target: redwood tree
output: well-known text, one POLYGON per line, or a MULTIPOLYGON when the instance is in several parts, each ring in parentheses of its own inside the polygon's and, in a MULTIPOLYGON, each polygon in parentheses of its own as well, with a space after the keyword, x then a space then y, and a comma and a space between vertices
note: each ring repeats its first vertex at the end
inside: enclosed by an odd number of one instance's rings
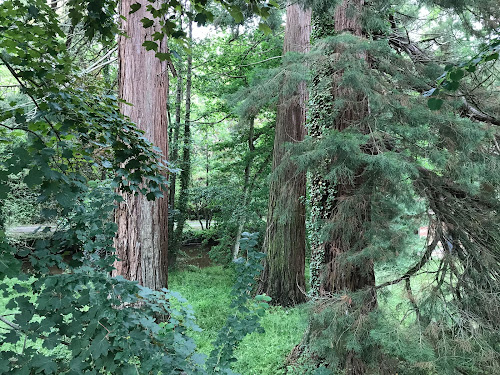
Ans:
MULTIPOLYGON (((312 280, 313 293, 321 295, 346 291, 352 292, 373 287, 375 283, 373 264, 370 259, 355 264, 345 260, 346 253, 355 249, 363 251, 364 224, 370 217, 370 197, 360 189, 363 182, 363 167, 359 167, 354 178, 339 178, 335 184, 318 173, 313 176, 311 197, 312 217, 313 222, 321 222, 323 226, 330 228, 325 240, 317 231, 312 244, 312 280)), ((316 103, 316 111, 313 111, 311 125, 311 135, 316 138, 321 138, 324 130, 346 131, 350 126, 357 127, 363 134, 363 118, 369 111, 367 99, 363 94, 341 84, 342 72, 336 69, 326 70, 327 76, 316 76, 313 85, 319 87, 323 78, 331 81, 327 100, 331 106, 333 102, 342 103, 337 115, 330 121, 325 121, 321 112, 322 103, 316 103)), ((336 8, 334 14, 334 33, 339 34, 345 32, 361 37, 363 32, 360 17, 364 0, 344 0, 336 8)), ((333 60, 344 51, 340 42, 334 51, 333 60)), ((359 58, 367 61, 366 52, 360 52, 359 58)), ((373 300, 369 303, 374 306, 377 301, 373 300)))
MULTIPOLYGON (((272 297, 272 303, 284 306, 291 306, 305 301, 305 280, 304 276, 305 260, 305 208, 303 200, 306 192, 306 177, 304 172, 297 173, 297 167, 287 159, 286 143, 302 142, 305 136, 306 104, 308 95, 305 81, 294 83, 294 93, 285 92, 280 95, 278 106, 274 144, 272 169, 275 175, 271 182, 269 199, 267 227, 264 243, 264 249, 267 255, 259 289, 259 293, 265 293, 272 297)), ((295 3, 290 3, 287 7, 287 15, 283 53, 294 52, 303 53, 308 52, 310 44, 311 24, 311 11, 295 3)), ((285 80, 290 81, 291 72, 287 70, 285 80)))
MULTIPOLYGON (((324 301, 317 306, 319 312, 337 323, 337 327, 328 333, 341 335, 342 330, 357 330, 367 318, 367 314, 377 306, 373 261, 364 251, 369 241, 366 234, 366 229, 371 218, 371 191, 365 180, 365 166, 361 160, 350 164, 340 152, 323 161, 323 166, 313 171, 311 189, 312 242, 311 257, 311 285, 313 294, 324 301), (343 316, 350 321, 342 322, 343 316)), ((339 139, 342 133, 352 132, 366 134, 364 119, 369 113, 369 103, 363 92, 346 83, 344 72, 339 63, 342 54, 350 53, 343 41, 363 38, 361 16, 364 0, 343 0, 334 10, 333 19, 318 18, 318 29, 334 35, 337 39, 322 65, 315 67, 310 133, 313 138, 319 141, 328 134, 336 134, 339 139)), ((335 339, 337 344, 335 348, 338 368, 343 368, 346 374, 365 374, 367 369, 360 351, 338 343, 340 339, 335 339)), ((320 319, 312 322, 304 341, 309 343, 312 338, 320 337, 328 325, 320 323, 320 319)), ((364 50, 359 50, 356 57, 360 66, 368 64, 368 56, 364 50)), ((357 145, 352 155, 362 152, 371 153, 371 149, 365 145, 357 145)), ((340 147, 351 147, 347 144, 340 147)))
MULTIPOLYGON (((152 40, 151 35, 156 31, 154 27, 144 29, 141 19, 152 17, 145 7, 150 3, 146 0, 138 1, 143 5, 134 13, 130 14, 132 4, 138 3, 136 0, 122 0, 120 4, 120 14, 127 18, 122 20, 122 29, 127 34, 119 37, 119 95, 122 100, 121 111, 142 129, 149 140, 162 151, 163 155, 168 155, 167 105, 168 91, 168 82, 167 63, 155 58, 155 51, 148 51, 141 45, 147 40, 152 40)), ((168 221, 167 216, 168 206, 166 197, 150 201, 143 195, 124 195, 115 215, 118 231, 115 241, 116 253, 119 259, 115 263, 114 275, 120 275, 130 280, 138 281, 141 285, 157 290, 167 286, 167 235, 168 221)), ((166 40, 159 43, 159 52, 166 52, 166 40)))

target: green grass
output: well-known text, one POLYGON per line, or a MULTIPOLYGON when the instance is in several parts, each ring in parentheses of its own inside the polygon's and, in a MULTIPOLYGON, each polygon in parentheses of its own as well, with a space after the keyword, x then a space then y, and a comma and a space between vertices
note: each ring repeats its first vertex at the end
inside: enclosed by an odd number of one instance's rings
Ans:
MULTIPOLYGON (((233 370, 243 375, 271 375, 284 373, 282 367, 288 354, 300 341, 307 326, 307 304, 292 308, 270 307, 261 321, 265 333, 261 334, 255 333, 248 336, 241 342, 236 352, 237 361, 234 366, 233 370)), ((169 275, 169 288, 174 291, 180 292, 190 303, 194 310, 197 324, 204 330, 199 333, 194 332, 193 336, 201 352, 208 355, 212 349, 211 344, 224 324, 227 316, 230 312, 229 305, 231 301, 230 294, 233 283, 233 271, 219 266, 213 266, 194 271, 177 271, 169 275)))

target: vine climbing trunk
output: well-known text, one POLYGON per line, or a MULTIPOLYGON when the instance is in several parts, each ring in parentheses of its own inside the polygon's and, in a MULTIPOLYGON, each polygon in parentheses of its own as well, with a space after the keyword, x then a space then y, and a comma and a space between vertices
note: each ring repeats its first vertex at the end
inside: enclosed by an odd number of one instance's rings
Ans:
MULTIPOLYGON (((156 58, 154 51, 146 51, 142 44, 146 39, 152 39, 154 28, 144 29, 140 20, 145 17, 153 18, 146 8, 149 2, 145 0, 140 1, 142 7, 134 13, 130 14, 131 6, 137 0, 121 0, 119 13, 127 18, 122 20, 122 28, 126 36, 120 36, 118 45, 119 61, 119 96, 123 101, 120 105, 121 112, 130 118, 153 144, 161 149, 163 155, 168 156, 168 119, 167 114, 168 82, 167 64, 156 58)), ((167 249, 168 206, 166 197, 149 202, 144 195, 134 196, 125 194, 115 213, 115 220, 119 228, 115 240, 117 259, 113 276, 120 275, 130 280, 137 281, 142 285, 156 290, 167 287, 167 249)), ((166 52, 166 41, 161 41, 159 51, 166 52)))
MULTIPOLYGON (((191 175, 191 127, 190 129, 191 101, 192 71, 192 56, 191 51, 188 51, 187 61, 186 76, 185 107, 185 111, 183 140, 182 157, 181 166, 182 170, 180 176, 180 187, 178 207, 179 209, 179 218, 175 232, 175 240, 177 243, 181 240, 184 227, 188 214, 188 202, 189 196, 188 192, 191 175)), ((191 45, 192 41, 192 21, 189 21, 188 28, 188 37, 191 45)), ((175 265, 176 259, 177 259, 178 249, 175 249, 171 256, 172 265, 175 265)))
MULTIPOLYGON (((373 261, 361 253, 367 245, 365 230, 370 219, 370 194, 362 190, 364 181, 363 166, 351 172, 351 177, 338 175, 335 181, 326 179, 319 173, 312 176, 311 193, 311 209, 312 221, 315 231, 312 236, 311 283, 313 294, 323 298, 337 295, 332 300, 333 311, 343 303, 350 312, 345 312, 356 317, 357 325, 366 320, 366 315, 377 306, 373 261), (321 235, 321 229, 329 231, 327 239, 321 235), (350 296, 357 292, 362 298, 354 300, 350 296)), ((341 132, 355 127, 359 132, 366 133, 368 129, 363 129, 363 118, 369 114, 368 102, 365 96, 354 88, 342 83, 343 71, 335 65, 344 53, 350 53, 342 43, 337 43, 330 59, 313 80, 313 105, 315 109, 311 114, 310 134, 319 139, 328 131, 341 132), (326 106, 338 108, 338 114, 333 118, 324 116, 326 106), (329 80, 329 91, 325 96, 324 81, 329 80)), ((349 33, 358 37, 363 37, 361 18, 364 0, 343 0, 336 8, 334 14, 334 35, 349 33)), ((339 353, 344 357, 340 365, 347 375, 360 375, 366 373, 366 365, 358 353, 349 348, 343 348, 339 353)), ((314 337, 320 335, 321 325, 310 329, 309 336, 314 337)), ((362 51, 352 58, 365 60, 368 65, 368 55, 362 51)), ((326 165, 338 163, 335 158, 325 162, 326 165)))
MULTIPOLYGON (((321 295, 345 290, 354 291, 373 286, 375 281, 372 261, 368 260, 358 265, 345 261, 339 261, 339 257, 355 248, 362 249, 363 228, 365 223, 370 217, 369 197, 359 195, 358 188, 362 183, 362 171, 358 171, 357 177, 351 180, 346 179, 334 184, 319 175, 313 176, 312 181, 311 201, 313 222, 338 223, 345 219, 350 218, 341 225, 334 225, 329 241, 321 241, 316 234, 312 246, 313 269, 312 276, 312 285, 315 293, 321 295), (348 208, 350 209, 348 216, 345 215, 348 208), (348 225, 350 230, 344 230, 348 225)), ((332 82, 330 102, 343 100, 344 104, 334 121, 329 123, 317 113, 313 113, 310 132, 313 137, 320 138, 326 128, 342 131, 351 126, 361 126, 362 120, 368 113, 368 102, 362 94, 356 93, 353 89, 340 84, 343 72, 333 69, 329 78, 332 82)), ((335 33, 349 32, 357 36, 362 36, 362 30, 360 16, 364 0, 345 0, 336 8, 334 17, 335 33)), ((342 46, 338 46, 335 53, 342 54, 342 46)), ((315 77, 313 84, 319 84, 320 77, 315 77)), ((367 60, 367 55, 361 52, 359 57, 367 60)))
MULTIPOLYGON (((303 141, 305 136, 306 105, 308 98, 308 94, 305 80, 297 83, 296 89, 292 94, 284 93, 280 96, 278 105, 274 145, 272 169, 275 175, 271 181, 268 210, 267 227, 264 243, 264 250, 267 254, 259 288, 259 294, 265 293, 272 298, 272 303, 284 306, 291 306, 305 301, 305 278, 304 274, 305 262, 305 212, 304 199, 306 191, 306 179, 305 172, 297 173, 296 166, 287 159, 286 143, 294 143, 303 141)), ((311 11, 295 3, 290 3, 287 7, 287 15, 283 53, 293 52, 304 53, 308 52, 310 47, 311 21, 311 11)))

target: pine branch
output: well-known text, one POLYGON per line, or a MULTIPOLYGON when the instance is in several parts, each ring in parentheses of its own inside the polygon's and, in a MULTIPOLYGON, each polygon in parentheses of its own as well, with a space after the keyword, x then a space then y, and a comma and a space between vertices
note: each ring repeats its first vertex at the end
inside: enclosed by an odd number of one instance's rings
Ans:
MULTIPOLYGON (((395 49, 400 52, 405 52, 414 63, 429 64, 432 60, 422 49, 416 42, 411 41, 408 35, 404 36, 399 33, 394 33, 388 36, 389 44, 395 49)), ((465 94, 461 94, 464 105, 464 109, 466 110, 466 115, 470 118, 478 121, 490 123, 497 126, 500 126, 500 119, 498 119, 485 113, 471 104, 467 99, 465 94)), ((417 90, 422 93, 422 90, 417 90)))
POLYGON ((428 261, 431 257, 432 253, 437 245, 439 236, 435 236, 431 244, 427 246, 426 250, 424 254, 418 263, 413 266, 413 267, 406 271, 404 275, 397 279, 390 281, 384 283, 375 287, 375 289, 380 289, 392 285, 396 284, 404 280, 407 280, 423 267, 428 261))

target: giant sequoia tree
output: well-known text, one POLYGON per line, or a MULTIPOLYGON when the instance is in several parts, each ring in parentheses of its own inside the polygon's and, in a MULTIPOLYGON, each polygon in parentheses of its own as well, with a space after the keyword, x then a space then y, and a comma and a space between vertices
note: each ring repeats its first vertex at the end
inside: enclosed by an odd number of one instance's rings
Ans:
MULTIPOLYGON (((308 95, 305 81, 298 82, 290 78, 291 72, 285 71, 286 78, 284 87, 289 90, 292 85, 292 93, 285 92, 280 95, 277 113, 273 157, 273 170, 276 175, 272 180, 270 188, 267 228, 264 243, 264 250, 267 254, 259 291, 267 294, 273 298, 273 303, 285 306, 293 305, 305 301, 305 281, 304 277, 306 237, 305 232, 305 209, 304 202, 306 190, 306 179, 305 172, 297 173, 297 167, 287 159, 286 143, 303 141, 305 134, 306 106, 308 95)), ((283 53, 294 52, 303 53, 308 52, 310 44, 311 16, 311 11, 303 9, 301 5, 295 4, 288 4, 283 53)))
MULTIPOLYGON (((310 166, 312 171, 311 211, 312 217, 312 287, 318 299, 307 334, 291 356, 307 353, 316 365, 353 374, 380 373, 419 373, 418 365, 410 359, 415 355, 427 358, 429 368, 442 373, 490 373, 498 370, 494 345, 500 321, 491 314, 498 307, 498 185, 498 154, 495 110, 482 105, 478 97, 488 97, 486 92, 476 89, 485 83, 494 84, 497 74, 494 65, 499 56, 490 51, 489 58, 475 58, 488 66, 480 69, 448 66, 448 79, 439 90, 431 90, 448 60, 431 51, 439 48, 440 40, 428 49, 428 40, 417 42, 412 39, 418 24, 419 4, 352 1, 330 3, 317 2, 313 34, 316 38, 312 65, 314 76, 312 85, 310 138, 299 146, 299 163, 310 166), (420 254, 411 253, 405 235, 412 223, 429 223, 431 236, 420 254), (391 292, 393 286, 406 295, 405 314, 395 319, 377 296, 391 292), (412 335, 396 338, 383 327, 391 326, 397 333, 401 328, 400 320, 411 327, 409 331, 422 336, 419 347, 412 348, 412 335), (382 279, 380 270, 388 268, 400 272, 399 278, 382 279), (422 291, 415 280, 425 274, 434 282, 422 291), (442 258, 433 260, 432 254, 440 242, 444 250, 442 258), (464 336, 472 346, 461 346, 464 336), (451 349, 455 354, 453 361, 447 354, 451 349)), ((485 41, 495 36, 484 13, 488 7, 478 6, 477 12, 459 4, 454 8, 452 2, 425 2, 446 21, 451 7, 464 22, 482 22, 485 41)), ((498 12, 490 7, 490 18, 498 19, 498 12)))
MULTIPOLYGON (((375 286, 373 263, 369 258, 357 264, 350 261, 346 262, 344 257, 347 252, 354 250, 360 251, 364 249, 364 235, 365 227, 370 219, 370 194, 361 190, 364 176, 363 165, 357 170, 353 172, 354 176, 343 176, 333 181, 324 178, 321 173, 315 174, 312 179, 311 205, 313 224, 323 220, 323 224, 330 223, 328 238, 321 241, 319 232, 314 233, 315 238, 312 251, 312 282, 314 293, 321 295, 346 291, 356 291, 375 286)), ((318 72, 314 80, 316 100, 311 120, 310 135, 320 139, 325 130, 340 132, 353 127, 358 133, 367 134, 363 121, 368 112, 368 99, 360 90, 342 84, 344 72, 333 67, 339 55, 346 53, 342 43, 338 43, 330 56, 332 65, 327 65, 324 71, 318 72), (336 102, 338 106, 336 114, 331 120, 325 117, 332 114, 323 112, 321 106, 325 105, 332 109, 331 105, 336 102), (325 93, 324 80, 328 80, 327 91, 325 93)), ((338 35, 345 32, 358 38, 362 37, 361 13, 364 0, 357 1, 344 1, 336 7, 333 17, 333 33, 338 35)), ((368 55, 366 51, 360 51, 358 55, 360 64, 367 64, 368 55)), ((374 299, 367 304, 375 305, 377 300, 374 299)))
MULTIPOLYGON (((151 15, 146 9, 147 2, 136 12, 129 15, 133 1, 121 1, 120 14, 128 18, 122 21, 122 28, 127 35, 119 38, 119 87, 122 113, 130 118, 161 151, 164 156, 168 155, 167 105, 168 83, 168 72, 167 63, 159 60, 155 55, 155 51, 146 51, 142 45, 156 31, 152 28, 144 29, 141 19, 151 15)), ((166 198, 160 198, 153 201, 144 196, 125 195, 115 214, 118 231, 115 243, 119 260, 115 263, 114 275, 121 275, 130 280, 138 281, 142 285, 154 289, 160 289, 167 286, 167 241, 168 219, 167 215, 168 205, 166 198)), ((166 42, 159 42, 159 52, 166 53, 166 42)))

